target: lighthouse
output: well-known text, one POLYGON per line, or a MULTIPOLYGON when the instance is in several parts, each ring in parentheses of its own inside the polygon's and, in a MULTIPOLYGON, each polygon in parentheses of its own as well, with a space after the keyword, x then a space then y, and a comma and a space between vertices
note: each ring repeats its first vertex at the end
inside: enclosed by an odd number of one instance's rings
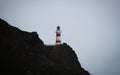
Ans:
POLYGON ((56 45, 60 45, 61 43, 61 33, 60 26, 57 26, 56 33, 56 45))

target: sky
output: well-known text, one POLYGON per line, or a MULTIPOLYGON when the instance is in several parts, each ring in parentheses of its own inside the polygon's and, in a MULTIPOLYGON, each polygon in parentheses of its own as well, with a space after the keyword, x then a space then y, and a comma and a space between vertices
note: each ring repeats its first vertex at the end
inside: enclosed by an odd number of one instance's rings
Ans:
POLYGON ((40 39, 42 39, 46 45, 56 44, 55 43, 55 39, 56 39, 55 35, 56 27, 59 25, 61 28, 62 34, 61 38, 62 42, 66 42, 67 44, 71 46, 76 53, 78 57, 79 62, 80 62, 82 67, 91 73, 91 75, 120 75, 120 0, 0 0, 0 18, 1 18, 6 21, 13 26, 17 27, 22 30, 30 32, 34 31, 38 33, 40 39))

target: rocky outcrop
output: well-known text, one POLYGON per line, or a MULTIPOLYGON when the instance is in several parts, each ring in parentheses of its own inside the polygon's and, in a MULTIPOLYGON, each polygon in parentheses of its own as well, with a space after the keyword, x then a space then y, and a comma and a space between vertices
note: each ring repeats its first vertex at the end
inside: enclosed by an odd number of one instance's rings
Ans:
POLYGON ((13 74, 16 75, 68 75, 66 74, 73 75, 90 75, 88 71, 84 70, 81 66, 76 55, 74 51, 70 46, 65 43, 61 44, 62 45, 50 46, 44 45, 43 41, 40 39, 39 38, 37 33, 35 32, 29 32, 23 31, 15 27, 11 26, 6 22, 1 19, 0 20, 0 66, 1 70, 0 74, 3 75, 13 74))

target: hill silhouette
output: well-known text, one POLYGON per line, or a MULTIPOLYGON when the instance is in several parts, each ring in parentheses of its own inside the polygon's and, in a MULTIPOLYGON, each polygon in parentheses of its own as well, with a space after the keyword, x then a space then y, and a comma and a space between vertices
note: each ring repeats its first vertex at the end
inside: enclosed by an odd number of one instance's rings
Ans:
POLYGON ((35 32, 29 32, 23 31, 17 28, 10 25, 6 22, 4 20, 0 19, 0 67, 1 71, 0 74, 3 75, 9 75, 7 74, 16 75, 68 75, 90 75, 90 73, 82 68, 79 62, 76 54, 72 48, 68 45, 65 43, 64 43, 60 45, 54 45, 49 46, 45 45, 43 41, 39 38, 37 33, 35 32))

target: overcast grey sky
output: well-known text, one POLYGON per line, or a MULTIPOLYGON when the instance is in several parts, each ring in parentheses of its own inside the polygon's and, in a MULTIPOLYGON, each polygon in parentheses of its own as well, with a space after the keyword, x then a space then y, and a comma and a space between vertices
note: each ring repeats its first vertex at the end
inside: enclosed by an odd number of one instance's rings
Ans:
POLYGON ((56 26, 60 24, 62 31, 62 42, 65 42, 69 44, 75 51, 82 66, 83 67, 91 73, 91 75, 120 75, 120 0, 0 0, 0 18, 4 19, 6 21, 10 24, 21 29, 21 30, 30 31, 28 32, 36 31, 39 35, 39 37, 43 40, 45 44, 55 44, 55 34, 56 26))

